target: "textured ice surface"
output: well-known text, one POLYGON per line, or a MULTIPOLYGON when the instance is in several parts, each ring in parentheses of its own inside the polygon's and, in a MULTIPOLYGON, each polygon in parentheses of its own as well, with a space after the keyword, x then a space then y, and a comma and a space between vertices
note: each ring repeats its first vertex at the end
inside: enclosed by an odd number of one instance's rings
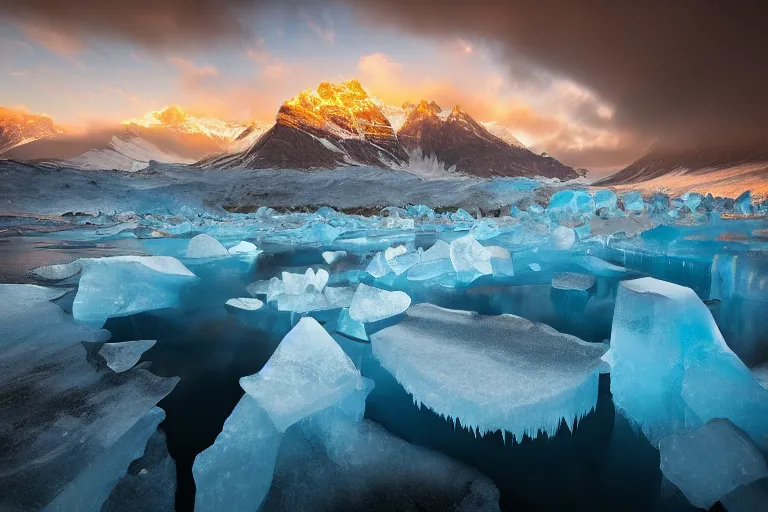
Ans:
POLYGON ((475 223, 470 230, 470 234, 477 240, 487 240, 495 237, 501 234, 500 229, 494 221, 490 219, 484 219, 475 223))
POLYGON ((553 275, 552 282, 552 287, 556 289, 565 290, 574 290, 585 291, 594 286, 596 281, 594 275, 583 274, 568 272, 558 272, 553 275))
POLYGON ((594 256, 587 255, 577 257, 574 259, 575 263, 589 272, 594 275, 604 277, 621 277, 631 273, 626 268, 612 264, 594 256))
POLYGON ((749 370, 726 345, 708 309, 691 289, 652 278, 644 278, 620 283, 618 290, 611 336, 611 348, 605 357, 611 366, 611 386, 615 404, 633 422, 638 425, 654 445, 663 438, 681 431, 700 426, 712 418, 726 418, 745 430, 761 448, 768 445, 768 392, 757 383, 749 370))
POLYGON ((564 417, 569 425, 589 412, 597 402, 598 370, 606 345, 588 343, 570 335, 562 334, 543 324, 537 324, 513 315, 483 316, 468 312, 450 310, 427 304, 419 304, 409 307, 402 322, 371 335, 373 353, 382 364, 413 397, 416 402, 425 405, 439 414, 458 420, 466 427, 484 433, 498 430, 507 431, 520 440, 525 434, 535 437, 539 431, 554 435, 564 417))
POLYGON ((119 256, 103 258, 78 260, 83 268, 72 309, 74 318, 79 321, 94 327, 101 327, 110 318, 126 316, 141 312, 177 306, 179 302, 179 294, 183 288, 194 281, 195 275, 174 258, 163 256, 144 257, 140 256, 119 256))
POLYGON ((407 250, 403 244, 398 246, 386 248, 384 252, 384 256, 387 262, 399 256, 406 254, 407 250))
POLYGON ((283 431, 292 424, 311 414, 331 405, 360 386, 361 376, 350 359, 317 321, 310 317, 305 317, 284 337, 277 349, 259 373, 239 379, 241 386, 269 415, 278 431, 283 431))
POLYGON ((566 250, 571 248, 576 243, 576 234, 573 229, 563 226, 558 226, 551 232, 551 242, 553 247, 558 250, 566 250))
POLYGON ((357 288, 349 286, 341 287, 334 287, 326 286, 323 292, 332 308, 347 308, 351 305, 352 299, 357 288))
POLYGON ((196 456, 193 466, 193 473, 196 487, 195 510, 216 512, 223 511, 257 511, 269 491, 275 466, 275 461, 280 443, 280 437, 268 414, 259 405, 256 399, 245 393, 231 414, 224 424, 222 432, 218 435, 213 445, 196 456))
POLYGON ((63 280, 73 276, 81 272, 82 266, 79 260, 77 260, 68 264, 59 264, 51 265, 34 269, 30 273, 34 276, 40 279, 54 281, 63 280))
POLYGON ((140 340, 115 343, 105 343, 99 351, 99 354, 105 359, 108 366, 116 373, 121 373, 133 367, 139 360, 144 352, 148 350, 155 345, 156 340, 140 340))
POLYGON ((250 311, 254 311, 262 308, 264 304, 261 300, 253 298, 234 298, 227 300, 225 304, 234 308, 250 311))
POLYGON ((472 273, 482 275, 491 274, 493 270, 490 260, 492 254, 484 247, 471 235, 467 235, 452 242, 450 246, 450 258, 456 272, 463 273, 472 273))
POLYGON ((422 254, 421 262, 423 263, 445 259, 450 259, 450 244, 442 240, 437 240, 433 245, 422 254))
POLYGON ((177 476, 175 463, 168 453, 165 435, 160 431, 155 431, 150 438, 142 456, 134 461, 129 465, 127 473, 116 485, 101 509, 101 512, 173 512, 175 508, 175 497, 177 476))
POLYGON ((263 512, 321 512, 381 510, 399 510, 433 512, 499 512, 499 492, 491 480, 479 472, 440 453, 410 444, 370 420, 352 416, 341 407, 332 407, 307 418, 289 429, 279 450, 272 488, 262 508, 263 512))
POLYGON ((399 291, 389 291, 369 286, 365 284, 360 283, 353 297, 349 310, 350 317, 354 320, 365 323, 379 321, 402 313, 411 305, 411 299, 405 292, 399 291))
POLYGON ((662 439, 659 446, 661 460, 660 467, 665 477, 677 486, 691 503, 698 508, 709 509, 721 498, 738 487, 768 476, 768 464, 758 448, 746 433, 732 424, 729 420, 718 418, 709 421, 699 428, 689 433, 676 434, 662 439))
POLYGON ((347 256, 347 251, 326 251, 321 254, 325 262, 330 265, 341 258, 347 256))
POLYGON ((206 259, 226 257, 230 255, 226 248, 217 240, 208 234, 201 234, 194 237, 190 240, 186 253, 186 258, 197 259, 206 259))
POLYGON ((48 505, 47 510, 98 510, 131 461, 141 455, 147 440, 163 417, 163 412, 152 407, 173 389, 178 379, 163 379, 141 369, 132 369, 118 376, 108 369, 99 370, 88 362, 82 342, 104 342, 110 337, 107 331, 93 329, 77 323, 58 306, 48 301, 61 295, 64 289, 49 289, 32 285, 0 285, 0 432, 14 434, 3 437, 0 459, 0 510, 42 510, 48 505))
POLYGON ((399 255, 387 261, 390 268, 395 275, 400 275, 419 263, 421 256, 418 252, 410 252, 405 254, 399 255))
POLYGON ((587 191, 571 190, 560 190, 551 196, 546 210, 548 215, 554 219, 567 219, 573 216, 582 215, 589 215, 595 212, 595 203, 591 195, 587 191))
POLYGON ((352 319, 349 315, 349 311, 348 308, 344 308, 340 313, 337 322, 336 331, 348 337, 362 341, 368 341, 368 337, 363 323, 352 319))
POLYGON ((610 211, 615 210, 617 205, 617 196, 612 190, 608 189, 603 189, 595 192, 593 196, 595 204, 596 209, 604 208, 610 211))

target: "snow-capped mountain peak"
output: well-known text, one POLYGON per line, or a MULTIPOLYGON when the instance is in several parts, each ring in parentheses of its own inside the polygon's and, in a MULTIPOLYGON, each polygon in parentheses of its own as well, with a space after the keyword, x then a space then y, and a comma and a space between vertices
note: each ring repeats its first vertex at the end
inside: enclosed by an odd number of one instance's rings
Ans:
POLYGON ((124 125, 129 126, 133 125, 145 128, 164 128, 187 134, 199 134, 228 141, 233 141, 248 127, 248 123, 228 122, 212 117, 197 117, 188 114, 178 106, 171 105, 156 111, 149 112, 140 117, 124 121, 124 125))
POLYGON ((17 146, 33 141, 56 136, 65 133, 64 129, 56 125, 50 117, 32 114, 18 110, 0 107, 0 154, 1 154, 17 146))

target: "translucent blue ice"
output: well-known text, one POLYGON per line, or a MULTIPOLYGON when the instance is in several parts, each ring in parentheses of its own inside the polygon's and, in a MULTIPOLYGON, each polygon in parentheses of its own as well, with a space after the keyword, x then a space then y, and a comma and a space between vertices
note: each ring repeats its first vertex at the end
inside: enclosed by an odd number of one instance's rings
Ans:
POLYGON ((226 248, 217 240, 208 234, 201 234, 192 238, 189 243, 185 256, 191 259, 208 259, 226 257, 230 255, 226 248))
POLYGON ((283 339, 275 352, 259 373, 239 379, 241 386, 268 414, 276 428, 281 432, 296 422, 337 402, 347 394, 359 388, 361 384, 360 373, 349 358, 317 321, 310 317, 304 317, 283 339))
POLYGON ((363 323, 376 322, 402 313, 411 305, 411 299, 405 292, 399 291, 389 291, 369 286, 363 283, 360 283, 352 299, 349 310, 349 314, 352 319, 363 323))
POLYGON ((563 226, 557 226, 552 232, 550 238, 552 247, 557 250, 566 250, 571 248, 576 242, 576 232, 571 228, 563 226))
POLYGON ((467 275, 473 278, 477 275, 492 274, 491 253, 484 247, 471 235, 467 235, 451 242, 450 249, 450 258, 453 265, 454 269, 460 276, 467 275))
POLYGON ((611 385, 615 403, 627 418, 640 427, 652 443, 657 444, 663 437, 700 426, 712 418, 726 418, 747 432, 759 446, 768 447, 768 392, 758 384, 749 370, 727 346, 708 309, 690 288, 651 278, 621 282, 618 290, 611 336, 611 347, 605 358, 611 364, 611 385))
POLYGON ((114 343, 105 343, 99 351, 99 354, 105 359, 107 366, 116 373, 121 373, 130 369, 138 362, 144 352, 145 352, 155 345, 156 340, 138 340, 133 341, 114 343))
POLYGON ((341 310, 337 322, 336 331, 348 337, 362 341, 368 341, 368 337, 365 328, 364 323, 355 320, 350 317, 348 307, 341 310))
POLYGON ((744 431, 735 426, 727 419, 718 418, 711 420, 692 432, 672 435, 661 440, 659 447, 661 460, 660 466, 664 476, 679 488, 693 506, 703 509, 709 509, 721 498, 738 487, 768 476, 768 467, 764 456, 744 431))
POLYGON ((489 219, 484 219, 475 223, 470 230, 470 234, 477 240, 487 240, 498 236, 501 232, 495 222, 489 219))
POLYGON ((751 191, 748 190, 741 194, 735 201, 734 209, 736 213, 743 214, 748 214, 752 213, 752 202, 751 191))
POLYGON ((596 207, 595 202, 591 195, 586 191, 574 190, 561 190, 551 196, 546 210, 548 215, 556 220, 563 220, 582 215, 590 215, 594 213, 596 207))
POLYGON ((625 211, 634 212, 640 212, 644 211, 645 205, 641 193, 638 191, 631 191, 621 195, 625 211))
POLYGON ((604 208, 609 211, 615 210, 617 206, 617 196, 612 190, 608 189, 602 189, 595 192, 593 196, 595 204, 596 209, 604 208))
POLYGON ((514 315, 482 316, 475 313, 450 310, 427 304, 410 306, 403 321, 371 335, 373 354, 412 396, 416 404, 423 404, 439 414, 460 421, 462 425, 481 434, 500 430, 509 432, 519 440, 526 434, 535 437, 539 431, 554 435, 564 418, 569 425, 589 412, 596 404, 600 358, 606 350, 606 345, 587 343, 573 336, 562 334, 543 324, 535 324, 514 315))

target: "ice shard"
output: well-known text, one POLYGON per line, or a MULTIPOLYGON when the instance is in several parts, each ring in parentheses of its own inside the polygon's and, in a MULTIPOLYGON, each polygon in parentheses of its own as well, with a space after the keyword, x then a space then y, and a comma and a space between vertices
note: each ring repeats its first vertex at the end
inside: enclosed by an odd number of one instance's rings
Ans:
POLYGON ((208 234, 201 234, 192 238, 189 243, 186 253, 186 257, 192 259, 209 259, 226 257, 230 255, 226 248, 217 240, 208 234))
POLYGON ((352 319, 362 323, 376 322, 402 313, 411 305, 411 299, 405 292, 399 291, 389 291, 369 286, 365 284, 361 283, 358 287, 353 297, 349 310, 349 314, 352 319))
POLYGON ((239 379, 241 386, 268 414, 277 429, 282 432, 291 425, 309 415, 331 405, 347 394, 360 387, 361 379, 360 373, 349 358, 317 321, 310 317, 304 317, 283 339, 275 352, 259 373, 239 379))
POLYGON ((139 360, 144 352, 145 352, 155 345, 156 340, 140 340, 136 341, 132 341, 116 343, 105 343, 99 351, 99 353, 106 361, 108 367, 116 373, 121 373, 133 367, 139 360))
POLYGON ((409 307, 402 322, 371 335, 373 354, 413 397, 415 401, 428 407, 440 415, 459 420, 464 427, 480 432, 507 431, 519 440, 526 434, 534 438, 540 432, 554 435, 564 418, 569 425, 589 412, 597 402, 598 372, 606 345, 592 344, 513 315, 484 316, 468 312, 450 310, 427 304, 419 304, 409 307))
POLYGON ((611 336, 611 348, 605 357, 611 366, 611 386, 615 404, 629 420, 638 425, 654 445, 663 438, 701 425, 714 418, 726 418, 748 433, 759 446, 768 447, 768 391, 761 387, 750 371, 726 345, 707 307, 690 288, 651 278, 642 278, 621 283, 618 290, 611 336))
POLYGON ((249 311, 253 311, 258 310, 262 308, 264 304, 261 300, 253 298, 233 298, 226 301, 225 305, 238 309, 249 311))

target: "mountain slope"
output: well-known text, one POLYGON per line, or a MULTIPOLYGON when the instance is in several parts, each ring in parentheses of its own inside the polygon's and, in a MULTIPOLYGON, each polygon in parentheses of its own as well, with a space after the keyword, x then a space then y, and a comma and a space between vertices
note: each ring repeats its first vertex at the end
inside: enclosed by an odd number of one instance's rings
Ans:
POLYGON ((266 132, 247 149, 237 154, 214 156, 201 160, 197 165, 207 168, 287 168, 304 169, 331 168, 346 165, 368 165, 380 167, 398 166, 407 162, 408 156, 399 143, 395 132, 375 100, 366 94, 357 80, 351 80, 340 84, 321 83, 316 90, 303 91, 297 96, 285 102, 279 109, 275 126, 266 132))
POLYGON ((768 195, 768 140, 760 140, 729 147, 721 147, 710 145, 702 145, 681 149, 671 149, 658 145, 652 146, 645 155, 617 173, 595 183, 596 186, 606 186, 644 188, 651 190, 662 190, 673 193, 692 191, 735 197, 745 190, 750 189, 758 195, 768 195))
POLYGON ((526 145, 519 141, 508 128, 495 121, 488 122, 480 122, 489 132, 513 146, 523 148, 527 148, 526 145))
POLYGON ((56 136, 64 133, 64 129, 55 125, 51 118, 45 116, 30 114, 16 110, 0 107, 0 155, 13 148, 31 141, 56 136))
POLYGON ((398 133, 398 139, 407 150, 412 152, 418 150, 425 156, 434 156, 447 167, 463 174, 483 177, 500 176, 538 176, 570 179, 578 177, 576 171, 553 158, 540 156, 524 148, 513 146, 494 135, 460 108, 455 107, 447 117, 437 104, 422 101, 410 114, 398 133))

